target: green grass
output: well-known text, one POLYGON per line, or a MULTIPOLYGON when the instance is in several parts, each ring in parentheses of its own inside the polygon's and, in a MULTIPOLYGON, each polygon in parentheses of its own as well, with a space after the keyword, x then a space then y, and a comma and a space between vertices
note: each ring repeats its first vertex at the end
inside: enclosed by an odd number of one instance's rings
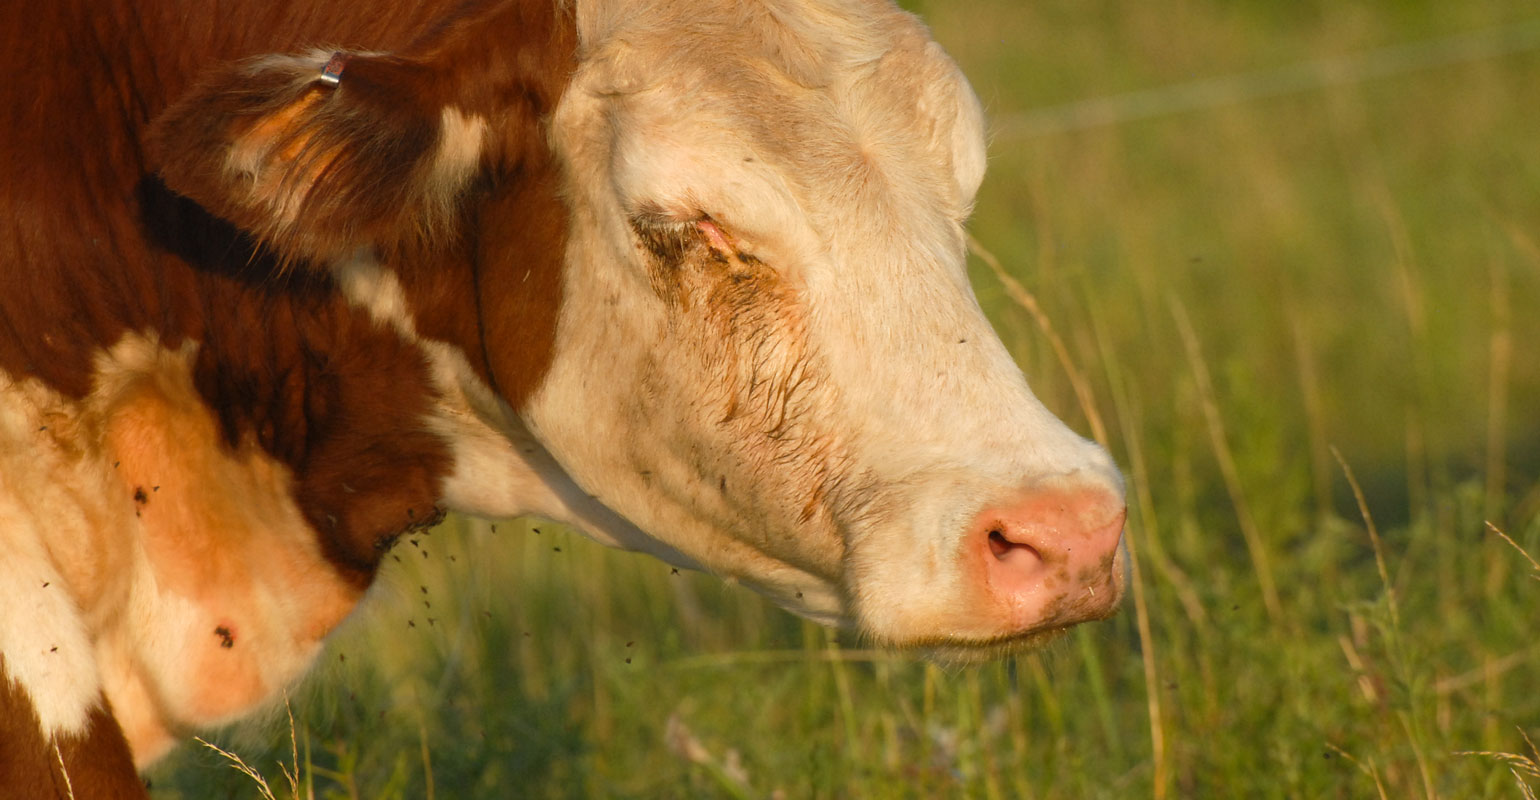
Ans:
MULTIPOLYGON (((978 667, 949 669, 855 647, 718 581, 591 545, 551 525, 454 521, 400 553, 369 609, 332 642, 315 677, 292 694, 300 795, 328 798, 675 797, 1524 797, 1540 780, 1540 574, 1521 550, 1540 559, 1540 196, 1540 48, 1478 44, 1440 61, 1438 42, 1474 32, 1533 30, 1533 3, 1015 2, 924 3, 919 9, 971 77, 999 126, 972 233, 1017 284, 1012 288, 980 258, 973 276, 982 302, 1045 402, 1081 431, 1102 431, 1129 480, 1135 591, 1117 619, 1081 628, 1048 651, 978 667), (1068 103, 1148 91, 1155 112, 1078 124, 1068 103), (1242 76, 1194 105, 1180 87, 1220 76, 1242 76), (1278 75, 1323 75, 1320 85, 1272 92, 1278 75), (1021 301, 1030 296, 1063 344, 1058 350, 1021 301), (1377 77, 1362 70, 1389 52, 1398 68, 1377 77), (1363 489, 1362 514, 1344 463, 1363 489)), ((257 786, 210 750, 187 745, 153 772, 156 798, 257 797, 257 786)), ((266 775, 280 798, 288 791, 277 764, 291 761, 291 730, 281 709, 272 718, 212 737, 266 775)))

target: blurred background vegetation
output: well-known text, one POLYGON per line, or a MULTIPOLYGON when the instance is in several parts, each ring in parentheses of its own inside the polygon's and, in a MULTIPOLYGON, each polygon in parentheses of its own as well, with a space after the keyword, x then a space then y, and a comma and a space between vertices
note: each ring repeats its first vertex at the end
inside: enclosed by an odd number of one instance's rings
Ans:
MULTIPOLYGON (((372 604, 332 642, 315 677, 291 695, 294 712, 210 736, 267 777, 279 798, 293 792, 280 765, 298 763, 298 795, 331 798, 670 797, 1521 797, 1540 784, 1540 643, 1540 550, 1540 93, 1540 9, 1526 0, 1364 2, 976 0, 912 3, 971 78, 992 119, 991 166, 972 226, 978 296, 1044 401, 1079 430, 1106 440, 1129 479, 1134 593, 1114 621, 1082 627, 1047 651, 981 667, 947 668, 872 650, 790 617, 743 590, 593 545, 552 524, 454 521, 400 549, 372 604)), ((213 751, 189 744, 152 772, 155 798, 255 797, 260 789, 213 751)))

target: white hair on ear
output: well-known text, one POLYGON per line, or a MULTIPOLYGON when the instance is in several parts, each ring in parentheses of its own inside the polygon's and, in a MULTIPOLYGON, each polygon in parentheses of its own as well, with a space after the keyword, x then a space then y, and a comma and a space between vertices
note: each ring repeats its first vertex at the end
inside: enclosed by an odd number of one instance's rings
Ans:
POLYGON ((959 71, 958 76, 959 90, 957 94, 958 112, 952 131, 952 144, 955 173, 963 201, 970 207, 986 172, 987 158, 984 130, 984 112, 977 97, 959 71))
POLYGON ((945 136, 947 141, 938 141, 936 145, 948 149, 961 204, 965 210, 970 206, 982 181, 986 166, 986 153, 984 137, 984 116, 980 102, 962 72, 937 42, 926 43, 925 53, 933 73, 923 89, 927 96, 921 103, 935 118, 937 137, 945 136))

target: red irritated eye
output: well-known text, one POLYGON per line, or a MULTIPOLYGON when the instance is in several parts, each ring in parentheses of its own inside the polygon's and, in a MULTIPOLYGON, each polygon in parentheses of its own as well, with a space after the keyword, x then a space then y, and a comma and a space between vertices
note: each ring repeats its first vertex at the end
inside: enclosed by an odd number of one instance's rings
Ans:
POLYGON ((735 253, 736 247, 721 228, 712 219, 704 218, 696 221, 696 227, 700 230, 709 246, 721 256, 730 256, 735 253))

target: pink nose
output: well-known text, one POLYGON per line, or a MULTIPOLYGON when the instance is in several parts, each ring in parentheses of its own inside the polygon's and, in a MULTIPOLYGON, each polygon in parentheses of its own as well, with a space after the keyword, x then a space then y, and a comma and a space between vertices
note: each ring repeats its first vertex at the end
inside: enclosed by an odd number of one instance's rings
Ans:
POLYGON ((969 552, 984 565, 982 571, 993 606, 1003 617, 996 622, 1007 631, 1020 632, 1070 625, 1085 620, 1105 618, 1114 612, 1123 593, 1122 566, 1118 557, 1126 510, 1120 494, 1103 487, 1068 486, 1033 490, 979 513, 969 531, 969 552))

